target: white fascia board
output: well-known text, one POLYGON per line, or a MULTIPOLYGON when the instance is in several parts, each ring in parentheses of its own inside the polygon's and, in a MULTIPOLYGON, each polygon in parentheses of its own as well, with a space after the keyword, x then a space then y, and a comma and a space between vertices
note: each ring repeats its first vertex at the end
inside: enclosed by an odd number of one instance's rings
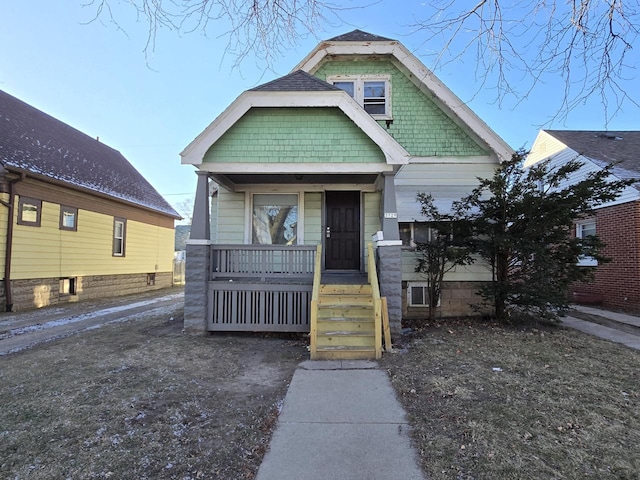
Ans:
POLYGON ((295 173, 298 174, 363 174, 389 172, 393 172, 393 166, 385 163, 279 163, 242 163, 238 162, 230 163, 222 163, 208 162, 200 165, 200 170, 205 171, 209 171, 218 174, 287 174, 295 173))
POLYGON ((441 157, 435 157, 431 156, 429 157, 412 157, 409 163, 414 164, 414 163, 427 164, 461 164, 459 163, 468 164, 476 164, 480 163, 485 164, 496 164, 496 158, 492 156, 480 156, 458 157, 449 157, 445 156, 441 157))
POLYGON ((336 89, 336 91, 302 92, 279 92, 247 91, 242 94, 193 141, 181 152, 182 164, 190 164, 202 167, 203 163, 203 158, 209 148, 250 109, 256 107, 337 107, 359 127, 372 141, 378 145, 384 154, 388 164, 407 164, 411 155, 396 141, 363 109, 345 92, 336 89))
POLYGON ((396 41, 388 42, 365 42, 358 44, 351 42, 323 42, 293 69, 314 73, 319 67, 327 56, 338 55, 391 55, 405 69, 412 75, 412 80, 420 87, 421 85, 429 91, 455 116, 494 152, 500 162, 509 160, 515 151, 447 87, 437 77, 400 43, 396 41))

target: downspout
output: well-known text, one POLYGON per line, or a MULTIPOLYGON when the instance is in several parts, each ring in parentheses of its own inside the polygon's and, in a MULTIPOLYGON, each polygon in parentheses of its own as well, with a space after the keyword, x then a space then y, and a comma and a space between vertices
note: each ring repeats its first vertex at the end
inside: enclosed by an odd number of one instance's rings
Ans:
POLYGON ((15 185, 26 178, 26 174, 22 173, 20 177, 14 179, 9 181, 9 191, 10 197, 8 203, 0 200, 0 203, 8 208, 7 232, 5 254, 5 264, 4 281, 6 301, 6 312, 12 312, 13 306, 11 280, 11 266, 14 223, 13 221, 15 212, 15 185))

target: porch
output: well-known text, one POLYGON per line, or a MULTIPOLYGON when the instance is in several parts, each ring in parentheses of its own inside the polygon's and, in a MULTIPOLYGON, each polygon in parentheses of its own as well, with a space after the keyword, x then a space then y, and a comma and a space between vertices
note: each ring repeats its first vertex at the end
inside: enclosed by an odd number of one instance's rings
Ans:
POLYGON ((386 319, 387 347, 391 345, 385 299, 380 297, 373 245, 368 244, 369 275, 356 272, 321 272, 322 246, 230 245, 210 245, 210 268, 207 289, 206 329, 211 332, 230 331, 273 332, 310 332, 311 359, 364 358, 380 358, 382 350, 383 323, 386 319))

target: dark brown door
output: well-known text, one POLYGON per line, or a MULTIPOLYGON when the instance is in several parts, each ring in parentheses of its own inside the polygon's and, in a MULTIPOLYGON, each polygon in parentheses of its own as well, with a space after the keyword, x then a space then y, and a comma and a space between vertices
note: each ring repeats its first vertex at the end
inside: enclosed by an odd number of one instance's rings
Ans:
POLYGON ((325 270, 360 270, 360 191, 333 191, 325 193, 326 218, 325 223, 325 270))

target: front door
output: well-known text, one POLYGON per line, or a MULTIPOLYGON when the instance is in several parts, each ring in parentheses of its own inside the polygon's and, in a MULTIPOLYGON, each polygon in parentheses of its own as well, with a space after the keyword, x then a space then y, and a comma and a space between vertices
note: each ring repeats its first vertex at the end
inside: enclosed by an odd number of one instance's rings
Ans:
POLYGON ((325 270, 360 270, 360 191, 326 191, 325 196, 325 207, 326 211, 325 226, 325 270))

